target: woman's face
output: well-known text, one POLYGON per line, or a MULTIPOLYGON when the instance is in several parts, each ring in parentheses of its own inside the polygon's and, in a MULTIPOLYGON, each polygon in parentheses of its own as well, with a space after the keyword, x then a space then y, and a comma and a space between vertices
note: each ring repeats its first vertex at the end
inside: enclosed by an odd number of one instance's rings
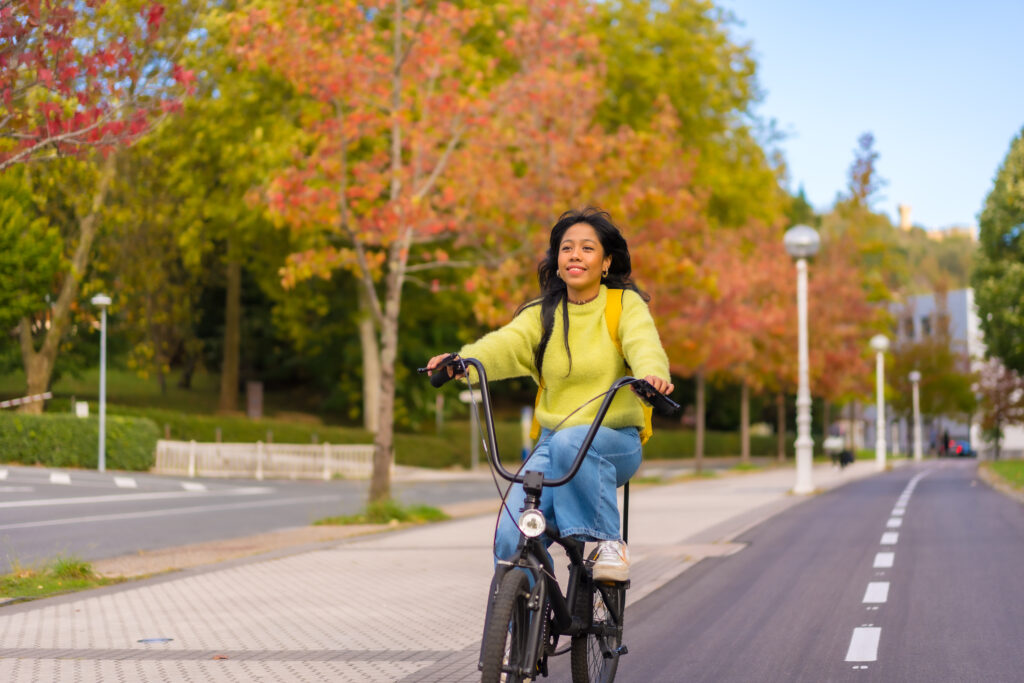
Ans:
POLYGON ((558 273, 565 282, 570 300, 577 302, 592 299, 599 293, 602 272, 610 266, 611 256, 606 256, 598 235, 594 228, 586 223, 577 223, 569 228, 564 234, 560 243, 558 253, 558 273))

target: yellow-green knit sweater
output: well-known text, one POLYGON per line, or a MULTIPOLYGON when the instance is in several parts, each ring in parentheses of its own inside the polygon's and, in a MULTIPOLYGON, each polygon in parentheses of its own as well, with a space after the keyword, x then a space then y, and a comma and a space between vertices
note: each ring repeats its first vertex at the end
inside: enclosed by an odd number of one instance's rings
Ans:
MULTIPOLYGON (((604 320, 608 289, 602 285, 597 299, 582 305, 569 304, 569 344, 572 354, 571 370, 564 343, 562 307, 556 308, 552 333, 546 348, 543 363, 544 390, 536 410, 536 418, 542 427, 552 429, 575 408, 609 388, 616 379, 626 374, 625 363, 630 365, 630 374, 642 378, 649 375, 669 379, 668 360, 647 305, 635 291, 623 291, 619 336, 625 358, 617 351, 604 320)), ((459 352, 460 356, 477 358, 483 363, 490 381, 528 375, 540 382, 532 357, 542 335, 539 304, 524 310, 505 326, 462 348, 459 352)), ((630 391, 624 390, 617 394, 602 425, 613 428, 643 427, 644 421, 640 400, 630 391)), ((562 427, 591 424, 601 403, 595 401, 566 421, 562 427)))

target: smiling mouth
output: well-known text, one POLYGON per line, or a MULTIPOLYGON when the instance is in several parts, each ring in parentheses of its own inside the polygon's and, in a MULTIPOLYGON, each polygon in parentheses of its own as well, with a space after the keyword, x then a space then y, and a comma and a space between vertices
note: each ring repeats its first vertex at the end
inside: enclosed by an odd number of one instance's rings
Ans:
POLYGON ((570 273, 581 273, 585 271, 585 268, 584 268, 580 266, 571 266, 567 268, 567 272, 570 273))

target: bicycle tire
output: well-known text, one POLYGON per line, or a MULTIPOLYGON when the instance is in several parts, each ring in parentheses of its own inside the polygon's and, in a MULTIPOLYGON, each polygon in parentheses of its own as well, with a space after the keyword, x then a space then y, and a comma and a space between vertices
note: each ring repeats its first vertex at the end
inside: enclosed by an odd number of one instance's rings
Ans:
POLYGON ((481 659, 482 683, 493 683, 520 682, 530 679, 529 675, 515 673, 509 669, 532 670, 535 666, 520 661, 524 657, 529 636, 530 612, 528 605, 530 591, 527 576, 521 571, 512 570, 505 574, 494 600, 484 640, 483 655, 481 659))
POLYGON ((620 656, 618 652, 622 639, 622 618, 624 614, 625 586, 617 583, 597 583, 589 581, 579 587, 585 592, 576 599, 576 614, 592 627, 586 632, 571 639, 571 670, 573 683, 611 683, 615 677, 620 656), (603 635, 594 632, 595 628, 611 629, 611 634, 603 635), (612 655, 605 658, 601 642, 612 655))

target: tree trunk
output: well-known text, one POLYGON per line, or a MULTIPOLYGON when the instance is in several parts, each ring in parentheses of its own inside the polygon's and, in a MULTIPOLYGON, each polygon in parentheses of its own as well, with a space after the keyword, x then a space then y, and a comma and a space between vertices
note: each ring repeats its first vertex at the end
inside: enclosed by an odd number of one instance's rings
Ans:
POLYGON ((230 255, 231 251, 229 246, 229 260, 227 266, 227 284, 225 300, 225 321, 219 406, 221 413, 237 411, 239 388, 241 304, 241 263, 230 255))
MULTIPOLYGON (((57 299, 50 312, 50 325, 38 350, 32 335, 31 322, 28 318, 22 318, 18 325, 19 343, 26 377, 27 393, 31 395, 45 392, 49 387, 60 344, 69 325, 71 308, 78 296, 80 282, 88 267, 91 247, 98 231, 99 213, 103 206, 116 169, 116 154, 109 154, 103 163, 88 215, 78 221, 79 232, 77 245, 57 299)), ((24 404, 19 410, 24 413, 39 414, 43 412, 43 401, 24 404)))
POLYGON ((824 443, 824 439, 829 438, 829 431, 831 416, 830 418, 831 408, 830 401, 827 399, 822 399, 822 414, 823 418, 822 425, 822 443, 824 443))
POLYGON ((394 457, 393 439, 395 390, 395 364, 397 357, 399 315, 406 262, 412 235, 411 229, 402 240, 397 240, 391 247, 385 293, 384 309, 381 324, 380 393, 378 427, 374 442, 374 461, 369 496, 369 503, 390 499, 390 472, 394 457))
POLYGON ((750 464, 750 401, 749 386, 745 378, 741 383, 741 404, 740 427, 741 451, 741 462, 744 464, 750 464))
POLYGON ((777 461, 784 462, 786 458, 786 420, 785 397, 784 393, 780 392, 776 394, 777 421, 777 461))
POLYGON ((696 373, 696 407, 695 460, 695 470, 698 474, 702 471, 703 467, 704 452, 706 399, 705 394, 705 378, 704 371, 701 370, 696 373))
POLYGON ((363 378, 363 411, 364 429, 375 435, 379 430, 379 416, 382 378, 381 371, 381 354, 372 314, 365 289, 360 288, 360 316, 358 324, 362 356, 363 378))

